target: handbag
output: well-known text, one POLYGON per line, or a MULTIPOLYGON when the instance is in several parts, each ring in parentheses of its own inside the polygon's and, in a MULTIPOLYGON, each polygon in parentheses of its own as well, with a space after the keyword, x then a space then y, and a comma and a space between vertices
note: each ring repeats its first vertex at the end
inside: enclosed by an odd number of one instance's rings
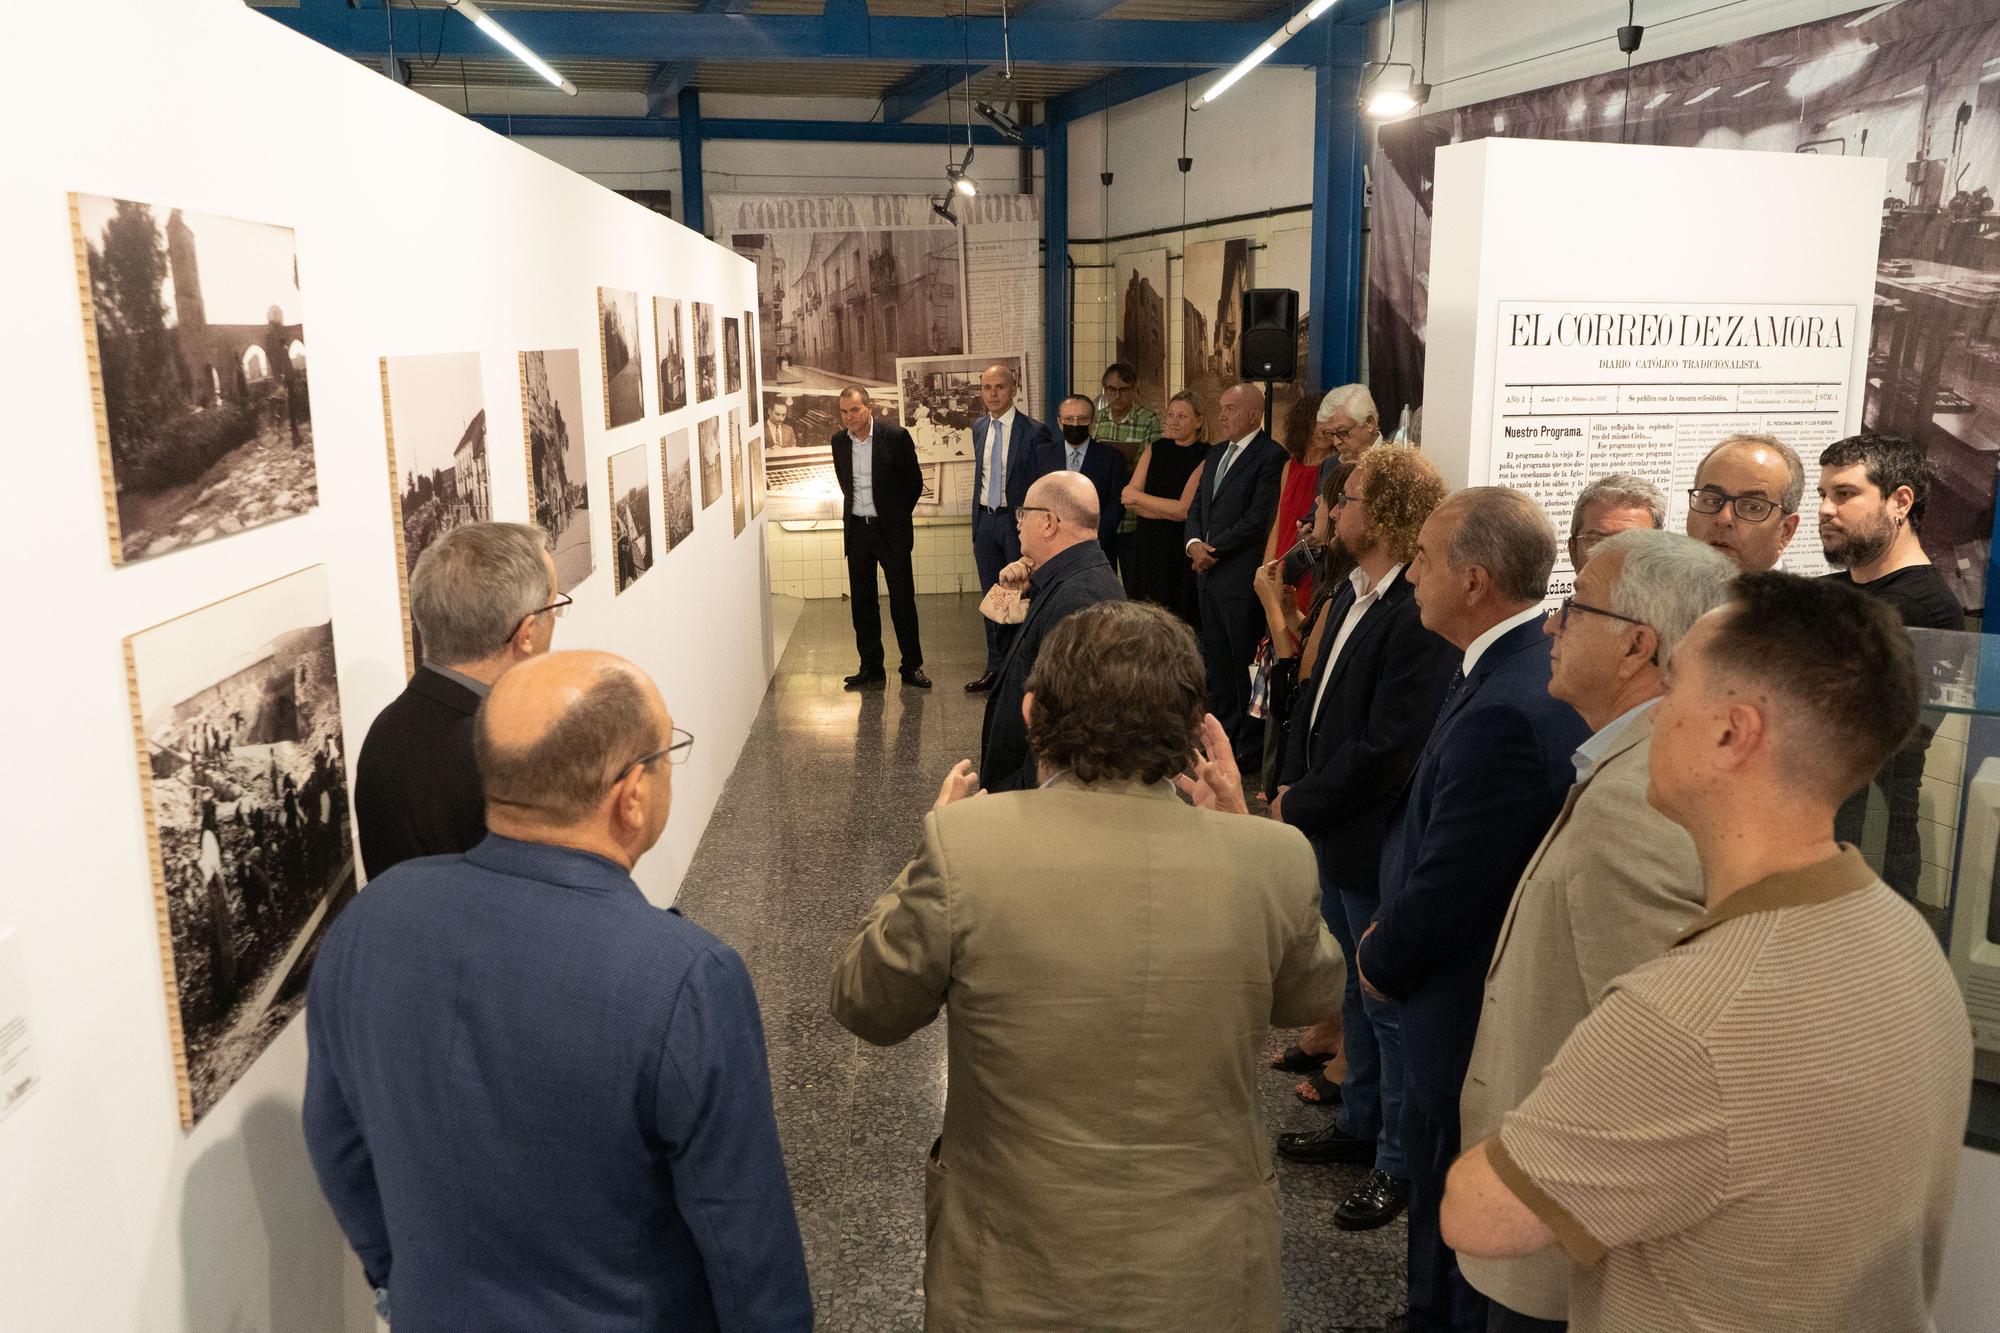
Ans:
POLYGON ((1029 600, 1024 596, 1025 588, 1016 590, 996 581, 983 597, 979 607, 980 613, 989 620, 1002 625, 1017 625, 1025 621, 1029 608, 1029 600))

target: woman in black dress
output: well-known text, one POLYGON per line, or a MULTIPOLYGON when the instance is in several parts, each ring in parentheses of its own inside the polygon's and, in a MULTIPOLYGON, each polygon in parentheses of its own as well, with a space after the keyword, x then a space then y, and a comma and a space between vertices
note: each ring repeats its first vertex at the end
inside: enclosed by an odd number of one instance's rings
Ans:
POLYGON ((1125 506, 1140 517, 1121 561, 1128 597, 1150 601, 1173 611, 1193 626, 1197 621, 1196 579, 1185 547, 1184 525, 1207 450, 1203 437, 1201 408, 1192 395, 1182 391, 1170 399, 1163 423, 1167 435, 1148 446, 1122 496, 1125 506))

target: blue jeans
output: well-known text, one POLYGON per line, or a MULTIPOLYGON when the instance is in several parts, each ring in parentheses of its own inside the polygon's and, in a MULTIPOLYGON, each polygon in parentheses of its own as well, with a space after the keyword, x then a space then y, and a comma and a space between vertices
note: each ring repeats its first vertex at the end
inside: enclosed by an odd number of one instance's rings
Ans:
POLYGON ((1348 1066, 1336 1123, 1346 1135, 1377 1140, 1375 1167, 1398 1180, 1410 1179, 1400 1139, 1404 1079, 1401 1055, 1401 1016, 1397 1006, 1368 999, 1360 988, 1355 943, 1373 920, 1379 900, 1336 890, 1321 879, 1322 914, 1340 945, 1348 969, 1342 1016, 1343 1050, 1348 1066))

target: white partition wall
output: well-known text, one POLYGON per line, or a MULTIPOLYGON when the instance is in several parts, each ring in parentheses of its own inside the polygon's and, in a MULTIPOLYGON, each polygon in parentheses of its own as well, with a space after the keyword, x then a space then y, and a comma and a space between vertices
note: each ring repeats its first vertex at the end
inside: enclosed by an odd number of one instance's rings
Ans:
MULTIPOLYGON (((1611 471, 1639 473, 1667 487, 1678 526, 1695 463, 1714 441, 1733 431, 1769 432, 1794 445, 1810 467, 1823 445, 1860 427, 1885 166, 1881 160, 1550 141, 1485 139, 1438 152, 1432 234, 1423 442, 1452 485, 1513 484, 1539 496, 1565 535, 1570 502, 1586 482, 1611 471)), ((1811 504, 1786 563, 1821 569, 1811 504)), ((1567 593, 1570 570, 1561 565, 1551 594, 1567 593)))
MULTIPOLYGON (((0 55, 0 115, 11 126, 0 205, 0 340, 16 534, 1 681, 8 704, 0 936, 14 933, 0 960, 24 984, 39 1086, 0 1118, 0 1328, 24 1330, 327 1330, 372 1328, 367 1293, 313 1182, 298 1129, 305 1041, 296 1019, 190 1133, 180 1128, 123 638, 307 566, 325 567, 349 766, 371 718, 404 685, 404 647, 379 358, 432 353, 478 353, 494 516, 529 519, 519 352, 578 348, 594 569, 557 629, 557 646, 604 647, 633 657, 660 682, 678 723, 698 738, 688 764, 677 769, 669 833, 637 875, 654 901, 669 903, 747 733, 772 669, 763 532, 732 533, 733 475, 719 504, 697 509, 694 532, 614 598, 608 458, 643 445, 654 534, 662 532, 661 437, 742 405, 740 392, 660 416, 650 363, 640 420, 606 430, 597 295, 600 286, 741 312, 758 308, 751 264, 277 25, 235 0, 68 0, 11 11, 0 55), (311 512, 117 567, 111 559, 68 195, 74 191, 293 228, 319 500, 311 512)), ((642 363, 653 358, 653 326, 642 319, 642 363)))

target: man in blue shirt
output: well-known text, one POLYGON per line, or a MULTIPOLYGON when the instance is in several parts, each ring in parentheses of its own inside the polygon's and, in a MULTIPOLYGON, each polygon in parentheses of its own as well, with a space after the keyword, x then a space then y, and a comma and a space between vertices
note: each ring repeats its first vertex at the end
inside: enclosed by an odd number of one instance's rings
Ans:
POLYGON ((406 860, 372 882, 327 934, 310 980, 304 1136, 324 1193, 399 1333, 475 1329, 484 1333, 808 1330, 813 1322, 803 1252, 777 1136, 758 1008, 744 964, 729 946, 645 899, 628 872, 663 832, 671 801, 671 769, 693 740, 675 729, 655 686, 632 665, 610 654, 566 652, 533 659, 501 678, 481 709, 474 740, 490 834, 467 854, 406 860))

